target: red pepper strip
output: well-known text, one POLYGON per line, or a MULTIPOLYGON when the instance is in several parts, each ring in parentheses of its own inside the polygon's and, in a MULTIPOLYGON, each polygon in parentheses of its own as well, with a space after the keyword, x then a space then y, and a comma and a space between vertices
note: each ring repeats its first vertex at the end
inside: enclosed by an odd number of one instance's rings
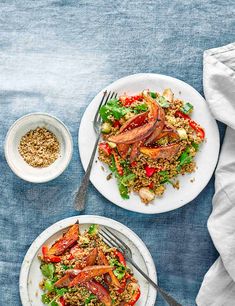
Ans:
POLYGON ((106 306, 111 306, 112 304, 112 300, 109 294, 109 293, 106 288, 96 281, 95 280, 91 280, 91 281, 84 283, 83 286, 84 286, 92 293, 97 296, 100 301, 106 306))
POLYGON ((135 305, 139 298, 140 298, 140 294, 141 294, 139 287, 137 290, 136 289, 130 301, 125 304, 125 306, 131 306, 135 305))
POLYGON ((189 124, 192 128, 193 129, 194 129, 200 138, 203 139, 205 138, 205 133, 203 129, 194 121, 186 114, 183 113, 179 111, 176 111, 175 115, 178 117, 188 120, 189 120, 189 124))
POLYGON ((123 174, 123 169, 120 163, 118 155, 116 151, 114 149, 112 152, 114 157, 115 163, 117 170, 118 174, 122 176, 123 174))
POLYGON ((152 181, 148 186, 151 190, 152 189, 154 188, 154 185, 152 181))
POLYGON ((129 106, 136 101, 138 101, 142 99, 142 96, 138 95, 134 96, 120 96, 119 99, 124 106, 129 106))
POLYGON ((136 161, 132 161, 134 162, 131 162, 130 166, 131 164, 131 167, 136 167, 137 166, 137 162, 136 161))
POLYGON ((99 149, 102 151, 104 151, 102 152, 108 156, 110 156, 112 152, 112 150, 110 146, 106 143, 105 142, 101 142, 100 144, 99 142, 99 149))
POLYGON ((124 257, 124 256, 120 251, 116 250, 115 252, 115 256, 118 257, 119 262, 124 266, 126 266, 126 261, 124 257))
POLYGON ((121 125, 119 121, 120 120, 115 120, 113 124, 114 129, 115 128, 119 128, 121 125))
POLYGON ((48 247, 46 246, 42 246, 42 249, 43 259, 46 263, 47 262, 57 263, 61 261, 61 258, 59 256, 51 255, 48 253, 48 247))
POLYGON ((65 306, 65 300, 62 295, 59 300, 59 301, 61 305, 61 306, 65 306))
POLYGON ((152 167, 149 167, 147 164, 145 167, 146 176, 149 177, 150 177, 156 172, 156 168, 152 167))

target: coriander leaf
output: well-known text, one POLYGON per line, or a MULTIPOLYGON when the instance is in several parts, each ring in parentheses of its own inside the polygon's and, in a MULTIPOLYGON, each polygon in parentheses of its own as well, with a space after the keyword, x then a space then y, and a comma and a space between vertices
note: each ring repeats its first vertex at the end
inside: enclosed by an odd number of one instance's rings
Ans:
POLYGON ((188 102, 186 103, 185 103, 181 109, 182 112, 186 114, 190 114, 193 110, 193 105, 188 102))
POLYGON ((85 301, 85 305, 89 304, 93 299, 96 299, 96 296, 93 294, 91 294, 85 301))
POLYGON ((59 306, 59 305, 56 301, 52 301, 50 304, 50 306, 59 306))
POLYGON ((170 104, 164 96, 159 96, 161 97, 157 98, 157 101, 160 106, 164 108, 166 108, 170 106, 170 104))
POLYGON ((170 182, 169 175, 168 171, 160 171, 157 173, 163 177, 163 178, 160 182, 161 184, 170 183, 172 186, 173 184, 171 180, 170 182))
POLYGON ((199 150, 199 144, 198 144, 194 142, 193 141, 192 145, 196 152, 197 151, 199 150))
POLYGON ((118 120, 131 110, 130 109, 122 106, 119 101, 120 100, 115 99, 111 99, 104 105, 100 108, 99 112, 101 117, 103 121, 110 121, 109 118, 111 116, 118 120))
POLYGON ((54 285, 52 281, 48 279, 47 279, 44 284, 44 288, 48 291, 50 292, 54 290, 54 285))
POLYGON ((92 235, 96 235, 97 234, 99 229, 98 226, 99 225, 93 224, 89 227, 88 232, 88 234, 92 235))
POLYGON ((154 99, 158 98, 157 97, 157 94, 154 92, 150 92, 150 96, 154 99))
POLYGON ((61 289, 56 288, 55 290, 57 295, 62 296, 67 292, 68 292, 68 289, 66 288, 59 288, 61 289))
POLYGON ((115 270, 113 272, 118 279, 121 280, 125 275, 126 271, 126 267, 119 262, 119 261, 115 259, 112 259, 109 261, 110 265, 115 267, 115 270))
POLYGON ((179 162, 180 162, 178 166, 177 165, 177 170, 180 171, 182 166, 186 165, 187 164, 191 163, 191 162, 193 158, 190 154, 190 149, 188 146, 184 152, 183 152, 179 158, 179 162))
POLYGON ((66 265, 62 264, 64 265, 61 265, 64 270, 68 270, 70 267, 66 265))
POLYGON ((120 178, 120 183, 125 186, 129 186, 128 182, 129 183, 131 182, 135 179, 136 175, 134 173, 130 173, 130 174, 122 176, 121 180, 120 178))
POLYGON ((125 199, 129 199, 129 196, 128 187, 124 185, 119 182, 118 184, 119 192, 122 198, 125 199))
POLYGON ((50 302, 50 298, 46 295, 48 294, 43 294, 42 296, 41 294, 41 299, 44 305, 45 304, 49 304, 50 302))
POLYGON ((144 112, 148 110, 148 108, 147 104, 143 103, 144 104, 139 104, 134 107, 134 111, 135 113, 139 113, 144 112))
POLYGON ((53 264, 51 263, 49 264, 45 264, 41 265, 40 269, 41 269, 42 274, 46 277, 50 279, 52 279, 55 271, 55 268, 53 264))

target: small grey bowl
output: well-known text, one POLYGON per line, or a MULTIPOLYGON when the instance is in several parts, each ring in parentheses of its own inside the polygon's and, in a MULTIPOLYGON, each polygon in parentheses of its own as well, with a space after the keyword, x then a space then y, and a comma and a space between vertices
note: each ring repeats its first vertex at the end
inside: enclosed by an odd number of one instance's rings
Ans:
POLYGON ((10 128, 6 136, 5 143, 5 155, 8 165, 15 174, 28 182, 39 183, 47 182, 56 178, 66 169, 72 157, 73 143, 71 135, 68 129, 62 121, 51 115, 44 113, 30 113, 18 119, 10 128), (26 163, 18 151, 19 144, 22 137, 28 132, 37 128, 38 127, 43 127, 54 133, 60 144, 60 154, 57 160, 48 167, 38 168, 33 167, 26 163))

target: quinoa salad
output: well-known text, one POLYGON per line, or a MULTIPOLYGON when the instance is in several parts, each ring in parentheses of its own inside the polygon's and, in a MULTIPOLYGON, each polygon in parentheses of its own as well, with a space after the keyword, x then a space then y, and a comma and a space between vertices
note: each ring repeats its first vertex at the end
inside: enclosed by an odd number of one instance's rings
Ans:
POLYGON ((98 145, 99 159, 109 167, 110 173, 107 177, 107 180, 114 178, 116 179, 120 195, 123 199, 129 199, 129 195, 132 191, 138 193, 143 203, 148 204, 156 198, 162 196, 168 183, 178 190, 180 188, 178 176, 196 171, 196 165, 194 158, 198 151, 201 144, 205 139, 205 132, 203 128, 190 117, 194 108, 191 103, 174 98, 174 94, 169 87, 161 93, 146 90, 134 96, 130 96, 124 95, 108 100, 106 104, 101 107, 99 112, 103 122, 101 129, 102 139, 98 145))
POLYGON ((140 296, 140 290, 139 285, 131 270, 127 265, 123 255, 117 248, 111 248, 99 237, 99 226, 94 224, 89 227, 89 229, 81 233, 79 229, 79 224, 76 223, 68 229, 66 233, 50 247, 44 245, 42 248, 42 255, 38 257, 41 262, 40 268, 42 273, 42 280, 39 285, 43 292, 41 299, 43 303, 52 306, 73 306, 77 305, 100 306, 128 306, 135 305, 140 296))

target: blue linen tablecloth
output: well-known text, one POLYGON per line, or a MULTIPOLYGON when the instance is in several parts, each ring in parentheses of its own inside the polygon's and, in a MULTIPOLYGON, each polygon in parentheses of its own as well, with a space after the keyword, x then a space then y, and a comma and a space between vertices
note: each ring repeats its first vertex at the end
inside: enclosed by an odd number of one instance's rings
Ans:
MULTIPOLYGON (((235 18, 234 20, 235 6, 233 0, 211 1, 150 1, 139 0, 133 1, 42 1, 0 1, 0 120, 1 124, 0 137, 0 268, 1 284, 0 305, 21 306, 18 289, 18 280, 20 268, 24 255, 35 238, 47 227, 57 221, 77 214, 72 207, 72 196, 81 180, 83 173, 77 147, 77 132, 83 112, 96 93, 111 82, 125 75, 141 72, 150 72, 166 74, 184 80, 202 93, 202 54, 204 50, 226 44, 234 40, 235 18), (32 184, 25 182, 14 175, 6 163, 4 155, 4 138, 9 127, 20 116, 35 111, 47 112, 60 118, 70 129, 74 142, 74 152, 72 160, 66 171, 58 178, 46 184, 32 184)), ((157 267, 159 284, 168 291, 184 305, 195 305, 195 298, 205 273, 218 256, 208 234, 206 223, 211 210, 211 201, 214 190, 214 177, 198 197, 189 204, 175 211, 158 215, 143 215, 126 211, 110 203, 91 186, 85 214, 96 214, 112 218, 126 224, 141 237, 151 252, 157 267)), ((158 305, 165 305, 164 301, 158 296, 158 305)), ((224 127, 220 125, 221 139, 223 138, 224 127)))

